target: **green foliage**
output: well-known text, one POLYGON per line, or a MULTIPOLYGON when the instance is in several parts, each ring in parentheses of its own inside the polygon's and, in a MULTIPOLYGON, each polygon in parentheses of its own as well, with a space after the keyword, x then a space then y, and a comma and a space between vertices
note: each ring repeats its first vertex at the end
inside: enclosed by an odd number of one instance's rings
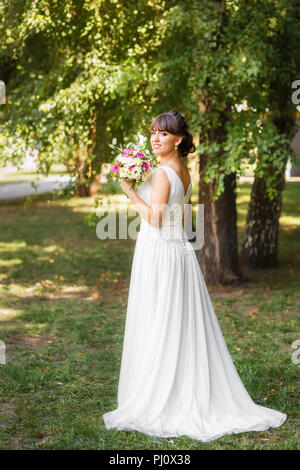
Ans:
MULTIPOLYGON (((135 2, 100 1, 62 2, 47 1, 39 2, 33 0, 25 4, 23 12, 18 1, 1 6, 4 16, 1 26, 2 30, 19 23, 18 29, 11 41, 15 45, 13 49, 8 38, 1 47, 0 57, 6 57, 10 62, 11 71, 7 85, 9 99, 2 120, 0 144, 2 148, 1 158, 4 164, 8 159, 17 164, 23 156, 27 147, 38 149, 40 171, 47 174, 53 162, 65 163, 71 175, 78 176, 78 161, 83 159, 86 166, 94 162, 108 161, 112 158, 108 144, 115 138, 119 140, 136 134, 136 127, 142 116, 141 111, 144 98, 141 92, 149 80, 148 72, 141 59, 148 54, 152 41, 155 15, 159 14, 159 5, 145 1, 141 12, 135 2), (136 107, 131 107, 130 96, 134 96, 136 107), (18 15, 12 22, 11 18, 15 9, 18 15)), ((0 74, 5 74, 7 67, 4 63, 0 74)))
POLYGON ((113 161, 109 146, 114 137, 119 141, 132 140, 140 132, 148 132, 150 122, 155 115, 172 108, 180 110, 188 119, 191 132, 200 136, 199 153, 207 157, 206 180, 215 182, 215 198, 222 194, 224 176, 232 172, 241 173, 245 160, 256 162, 256 174, 265 178, 270 196, 276 192, 274 173, 285 165, 296 109, 290 98, 290 85, 299 69, 299 51, 300 30, 296 0, 284 0, 259 2, 242 0, 207 2, 202 0, 154 1, 103 0, 59 1, 13 0, 9 2, 0 1, 0 34, 3 39, 0 46, 0 76, 7 84, 8 104, 2 107, 0 115, 0 152, 2 163, 10 160, 18 165, 28 148, 37 149, 40 171, 47 174, 54 162, 65 163, 70 174, 88 185, 104 163, 113 161))
POLYGON ((254 165, 254 175, 265 180, 269 197, 272 198, 277 194, 276 187, 279 176, 285 168, 287 157, 293 155, 290 145, 290 139, 284 134, 280 134, 274 123, 268 118, 264 120, 257 119, 257 113, 249 110, 242 113, 239 118, 226 124, 227 134, 227 142, 224 148, 227 154, 226 165, 223 170, 224 174, 228 171, 234 171, 241 175, 241 162, 247 161, 249 165, 254 165))
POLYGON ((249 2, 238 0, 234 1, 206 3, 195 0, 190 2, 178 2, 166 15, 165 34, 159 56, 159 70, 160 74, 155 93, 158 105, 156 109, 160 112, 169 107, 179 107, 188 118, 193 133, 198 133, 200 138, 199 153, 207 158, 205 181, 215 181, 215 200, 222 194, 224 187, 224 176, 233 172, 241 173, 245 161, 256 165, 255 174, 265 179, 269 194, 272 198, 277 192, 277 177, 284 168, 287 158, 292 155, 289 146, 297 107, 291 102, 291 84, 299 68, 300 19, 294 1, 282 0, 275 2, 249 2))

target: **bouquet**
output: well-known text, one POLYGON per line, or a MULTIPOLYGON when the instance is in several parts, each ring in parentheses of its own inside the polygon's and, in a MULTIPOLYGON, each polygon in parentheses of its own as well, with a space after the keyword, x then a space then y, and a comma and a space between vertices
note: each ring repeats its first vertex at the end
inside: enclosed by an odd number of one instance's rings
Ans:
POLYGON ((112 179, 116 181, 122 178, 132 182, 134 188, 135 184, 139 185, 151 177, 153 170, 153 159, 150 157, 148 149, 143 150, 141 147, 130 143, 127 148, 116 148, 119 152, 112 165, 111 169, 112 179))

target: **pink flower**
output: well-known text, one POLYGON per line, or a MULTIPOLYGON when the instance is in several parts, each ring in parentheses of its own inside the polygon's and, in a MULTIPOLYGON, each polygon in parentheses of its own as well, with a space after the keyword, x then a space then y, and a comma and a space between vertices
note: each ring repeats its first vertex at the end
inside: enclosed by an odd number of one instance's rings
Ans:
POLYGON ((118 173, 120 169, 121 168, 117 165, 112 165, 111 172, 114 173, 118 173))
POLYGON ((152 168, 152 163, 150 161, 150 165, 152 168))
POLYGON ((132 148, 130 149, 129 150, 129 156, 135 157, 136 155, 135 156, 136 152, 136 149, 132 148))
POLYGON ((133 166, 132 164, 129 168, 130 172, 136 165, 135 164, 133 166))
POLYGON ((138 158, 145 158, 145 155, 142 153, 137 153, 136 156, 138 158))
POLYGON ((144 167, 146 171, 147 170, 149 169, 149 166, 147 162, 143 162, 142 165, 143 169, 144 167))
POLYGON ((123 156, 125 157, 129 157, 130 153, 130 150, 129 149, 125 149, 123 152, 123 156))

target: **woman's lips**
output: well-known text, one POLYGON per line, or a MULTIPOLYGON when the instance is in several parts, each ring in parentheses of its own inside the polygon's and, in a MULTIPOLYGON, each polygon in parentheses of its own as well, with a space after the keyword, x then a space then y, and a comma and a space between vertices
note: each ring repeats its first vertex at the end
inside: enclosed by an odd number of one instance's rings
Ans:
POLYGON ((162 145, 157 144, 154 144, 153 146, 154 148, 158 148, 162 145))

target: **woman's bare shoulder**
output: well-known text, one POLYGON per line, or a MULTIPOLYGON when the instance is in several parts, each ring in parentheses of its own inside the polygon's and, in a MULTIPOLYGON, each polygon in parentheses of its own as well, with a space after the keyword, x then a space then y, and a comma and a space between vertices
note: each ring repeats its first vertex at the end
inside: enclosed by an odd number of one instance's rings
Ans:
POLYGON ((186 164, 180 163, 182 164, 173 165, 172 168, 174 169, 181 180, 182 181, 188 184, 190 183, 191 179, 191 177, 188 168, 186 164))
POLYGON ((160 166, 153 171, 153 179, 155 179, 155 181, 164 181, 164 179, 167 183, 169 180, 168 175, 164 168, 163 168, 160 166))

